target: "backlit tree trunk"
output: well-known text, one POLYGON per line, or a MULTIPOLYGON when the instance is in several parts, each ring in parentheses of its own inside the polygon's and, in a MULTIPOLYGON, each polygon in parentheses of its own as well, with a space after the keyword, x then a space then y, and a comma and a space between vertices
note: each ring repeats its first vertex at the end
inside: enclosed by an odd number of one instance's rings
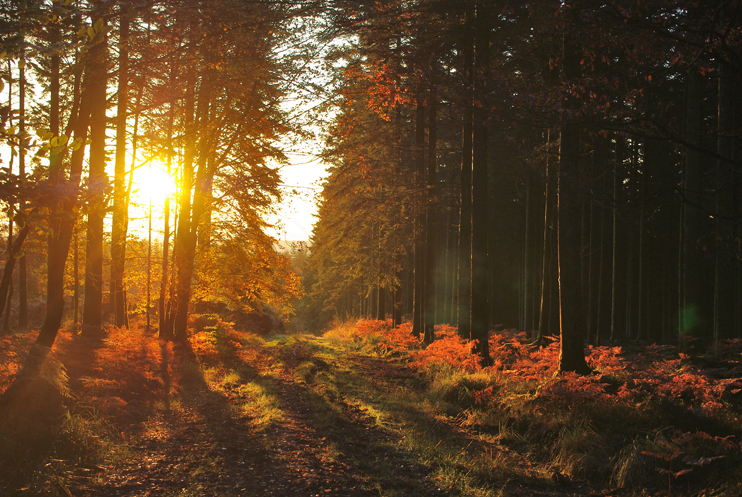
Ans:
MULTIPOLYGON (((19 69, 19 132, 22 137, 19 148, 19 178, 26 178, 25 164, 26 156, 26 146, 29 140, 25 137, 26 129, 26 83, 25 66, 19 69)), ((27 258, 24 253, 20 258, 19 263, 19 309, 18 322, 19 328, 24 329, 28 328, 29 323, 28 318, 28 300, 27 277, 27 258)), ((19 210, 24 207, 21 203, 19 210)))
POLYGON ((110 305, 113 315, 113 324, 118 327, 126 326, 126 303, 124 281, 128 208, 126 190, 126 156, 128 104, 128 58, 129 28, 128 9, 122 8, 119 23, 119 55, 116 148, 114 180, 111 243, 110 305))
MULTIPOLYGON (((80 184, 91 110, 91 87, 96 73, 84 62, 95 57, 99 44, 95 42, 79 64, 85 67, 85 79, 80 92, 79 80, 81 71, 77 73, 74 92, 75 97, 72 108, 68 134, 74 129, 74 139, 81 145, 71 153, 69 178, 65 179, 63 161, 66 147, 52 147, 50 159, 49 176, 51 184, 64 184, 70 194, 55 207, 55 215, 51 219, 51 233, 48 238, 47 261, 47 302, 44 319, 37 338, 26 359, 20 376, 38 374, 55 340, 62 320, 64 308, 64 271, 76 220, 76 211, 78 204, 77 190, 80 184)), ((58 120, 58 95, 52 95, 52 131, 58 120)), ((58 83, 53 83, 51 88, 59 88, 58 83)))
POLYGON ((103 271, 103 239, 105 211, 104 194, 108 184, 108 178, 105 171, 106 161, 105 145, 106 139, 106 101, 107 71, 106 66, 108 53, 104 22, 103 28, 96 37, 95 50, 91 49, 91 58, 89 63, 92 79, 90 89, 91 106, 90 127, 90 147, 88 189, 88 225, 86 251, 85 296, 83 311, 83 330, 92 331, 99 330, 102 323, 103 271))

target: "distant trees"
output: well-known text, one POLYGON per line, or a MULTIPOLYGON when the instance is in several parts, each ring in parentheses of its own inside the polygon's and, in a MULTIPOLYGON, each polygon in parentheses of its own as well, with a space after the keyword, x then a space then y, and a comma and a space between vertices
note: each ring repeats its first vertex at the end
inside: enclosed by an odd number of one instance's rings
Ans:
POLYGON ((368 310, 397 305, 412 319, 414 331, 420 315, 434 315, 436 323, 458 322, 460 333, 480 340, 492 326, 526 328, 545 336, 561 330, 563 370, 586 372, 583 344, 625 340, 669 341, 741 336, 742 275, 737 241, 742 231, 739 174, 740 116, 733 86, 740 73, 740 1, 708 5, 690 1, 616 2, 523 2, 518 4, 421 0, 416 2, 354 3, 339 16, 338 26, 354 36, 341 77, 347 86, 336 122, 353 122, 350 128, 336 127, 330 135, 328 153, 337 165, 326 184, 320 221, 315 230, 306 281, 316 327, 335 313, 374 314, 368 310), (406 195, 399 195, 403 182, 385 192, 397 201, 384 209, 389 229, 408 235, 381 255, 398 265, 382 306, 373 280, 355 278, 351 288, 345 276, 375 269, 360 254, 368 252, 380 210, 343 184, 369 164, 378 172, 391 168, 407 172, 406 195), (416 165, 425 149, 436 181, 425 184, 416 165), (373 130, 393 129, 395 141, 360 124, 376 118, 373 130), (432 226, 415 221, 415 212, 434 213, 432 226), (354 193, 353 200, 337 200, 337 190, 354 193), (436 240, 432 258, 421 241, 436 240), (343 226, 355 226, 342 235, 326 226, 343 226), (455 245, 445 242, 448 232, 459 238, 455 245), (355 160, 360 150, 370 151, 363 162, 355 160), (407 296, 399 302, 390 302, 396 291, 407 296), (327 291, 344 284, 344 292, 327 291), (436 300, 419 300, 432 292, 436 300), (442 309, 458 309, 454 316, 442 309))

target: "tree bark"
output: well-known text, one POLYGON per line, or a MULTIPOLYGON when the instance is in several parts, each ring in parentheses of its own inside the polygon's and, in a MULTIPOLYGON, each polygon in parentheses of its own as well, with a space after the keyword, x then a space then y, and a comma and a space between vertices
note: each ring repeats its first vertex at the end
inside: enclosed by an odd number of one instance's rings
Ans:
MULTIPOLYGON (((17 258, 16 256, 22 248, 22 246, 31 228, 31 224, 26 224, 19 232, 8 251, 8 259, 5 264, 2 279, 0 283, 0 314, 1 316, 12 295, 10 289, 12 285, 12 275, 17 258)), ((9 308, 6 312, 9 314, 9 308)))
MULTIPOLYGON (((26 129, 26 113, 25 109, 26 97, 26 87, 25 66, 19 69, 19 133, 21 137, 19 149, 19 178, 24 179, 26 175, 25 167, 26 151, 26 147, 29 139, 25 137, 26 129)), ((19 264, 19 304, 18 324, 20 329, 25 329, 29 327, 28 312, 27 262, 25 254, 20 257, 19 264)), ((19 206, 19 210, 23 209, 22 202, 19 206)))
MULTIPOLYGON (((560 310, 560 339, 559 372, 575 372, 579 374, 588 374, 592 371, 586 364, 584 351, 585 323, 582 307, 580 267, 580 227, 579 176, 579 151, 580 143, 579 130, 575 124, 569 121, 564 124, 560 134, 560 156, 557 192, 558 231, 559 296, 560 310)), ((579 64, 575 50, 565 39, 564 50, 564 75, 567 80, 571 80, 579 75, 579 64)))
MULTIPOLYGON (((85 80, 80 91, 80 87, 76 81, 74 92, 75 96, 68 130, 74 130, 74 139, 81 145, 71 153, 69 179, 64 179, 63 159, 66 147, 53 147, 51 151, 49 174, 51 184, 64 184, 68 193, 67 198, 58 204, 51 223, 52 232, 48 239, 47 262, 47 302, 43 324, 24 364, 22 375, 39 373, 45 357, 51 349, 61 324, 64 308, 64 271, 76 220, 76 212, 78 204, 78 190, 81 180, 91 109, 91 87, 95 72, 86 67, 85 72, 85 80)), ((96 49, 94 44, 83 58, 82 66, 87 66, 86 61, 94 56, 96 49)))
POLYGON ((734 236, 733 221, 735 213, 734 202, 734 187, 732 164, 734 157, 734 72, 726 62, 720 62, 718 84, 718 126, 717 149, 716 179, 717 200, 716 205, 716 246, 715 269, 715 303, 714 340, 733 337, 736 290, 733 266, 729 262, 733 253, 728 247, 732 246, 734 236))
POLYGON ((437 306, 440 302, 437 298, 439 291, 437 245, 438 238, 435 234, 436 219, 438 214, 436 193, 434 189, 436 185, 436 171, 437 167, 436 146, 437 93, 435 83, 431 83, 428 95, 428 163, 426 179, 425 224, 425 279, 424 330, 423 342, 427 344, 432 343, 435 339, 434 329, 437 312, 437 306))
POLYGON ((548 315, 549 301, 548 294, 550 291, 550 276, 551 244, 549 243, 551 234, 550 219, 550 206, 551 198, 550 194, 551 176, 551 140, 550 135, 547 131, 546 150, 544 194, 544 213, 543 236, 542 258, 541 271, 541 286, 539 312, 538 333, 533 345, 542 346, 547 332, 548 324, 548 315))
POLYGON ((713 288, 709 288, 709 274, 703 256, 703 246, 700 242, 704 232, 704 214, 701 209, 703 202, 704 153, 698 150, 702 142, 702 126, 703 80, 701 75, 694 72, 688 76, 686 119, 686 141, 692 145, 685 149, 685 173, 684 184, 686 200, 683 205, 684 231, 684 258, 683 273, 684 277, 683 300, 681 310, 682 332, 697 337, 712 338, 713 318, 713 288))
POLYGON ((463 133, 462 154, 462 162, 460 176, 460 214, 459 239, 458 312, 458 333, 461 338, 471 339, 471 234, 472 212, 472 145, 473 103, 471 91, 471 86, 473 82, 473 47, 474 43, 473 28, 473 13, 467 10, 466 17, 464 48, 464 71, 467 87, 464 92, 464 112, 462 129, 463 133))
POLYGON ((186 143, 182 169, 181 189, 176 238, 174 245, 175 273, 175 299, 172 307, 173 313, 172 319, 173 325, 172 336, 175 341, 185 341, 187 337, 187 321, 193 263, 189 255, 192 235, 191 220, 191 198, 194 181, 195 146, 197 138, 197 124, 194 116, 196 96, 195 77, 190 72, 187 77, 185 107, 184 105, 185 135, 186 143))
POLYGON ((90 96, 91 100, 89 173, 88 182, 88 226, 86 244, 85 296, 83 311, 83 332, 94 332, 100 330, 102 322, 103 274, 103 242, 105 210, 104 194, 108 184, 108 178, 105 171, 106 161, 105 147, 106 143, 106 102, 107 72, 106 65, 108 58, 107 39, 104 22, 102 31, 96 35, 96 41, 90 51, 91 57, 89 63, 91 73, 90 96))
POLYGON ((122 7, 119 22, 119 45, 118 96, 116 126, 116 151, 114 177, 111 249, 110 305, 113 315, 113 324, 117 327, 121 327, 127 324, 124 278, 126 251, 126 240, 128 209, 126 190, 126 155, 127 133, 128 103, 128 61, 129 27, 128 8, 122 7))
MULTIPOLYGON (((419 193, 416 197, 415 222, 415 249, 414 272, 414 297, 412 334, 418 337, 422 336, 424 332, 424 309, 425 303, 424 294, 426 261, 425 260, 425 238, 426 234, 424 229, 425 221, 424 207, 422 203, 423 196, 419 193)), ((424 93, 421 87, 418 94, 416 106, 415 151, 415 175, 417 188, 424 184, 423 179, 425 175, 425 161, 424 152, 425 130, 424 93)))
POLYGON ((483 365, 490 365, 488 335, 489 331, 487 249, 488 227, 488 131, 485 121, 488 116, 487 109, 482 106, 486 92, 487 69, 489 61, 490 7, 478 2, 475 25, 475 92, 481 103, 475 107, 473 121, 472 186, 472 293, 471 316, 471 337, 475 342, 473 353, 478 354, 483 365))

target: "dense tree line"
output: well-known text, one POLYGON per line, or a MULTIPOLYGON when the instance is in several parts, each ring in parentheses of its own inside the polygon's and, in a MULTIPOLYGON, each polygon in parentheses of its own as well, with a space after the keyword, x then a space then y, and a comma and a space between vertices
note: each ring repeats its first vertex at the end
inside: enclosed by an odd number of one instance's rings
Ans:
POLYGON ((489 360, 485 337, 490 328, 511 327, 532 331, 537 342, 558 333, 562 341, 561 370, 587 371, 582 345, 635 340, 667 343, 696 340, 707 345, 718 339, 742 336, 742 277, 739 242, 742 237, 739 76, 742 69, 742 6, 739 1, 699 2, 694 0, 525 2, 419 0, 414 2, 334 2, 334 23, 347 42, 337 47, 338 115, 327 137, 326 158, 333 164, 324 189, 306 275, 308 314, 314 327, 321 328, 335 315, 361 315, 412 319, 414 332, 430 342, 434 323, 456 323, 462 336, 476 340, 484 362, 489 360))
POLYGON ((160 337, 185 341, 189 308, 197 300, 248 310, 271 304, 285 316, 291 312, 290 300, 300 292, 286 258, 274 250, 265 215, 282 196, 277 166, 286 160, 277 142, 284 135, 299 132, 299 124, 282 105, 313 46, 298 30, 311 2, 230 1, 56 1, 0 2, 0 33, 3 55, 2 138, 10 148, 10 160, 1 170, 0 195, 8 211, 5 269, 0 295, 6 322, 10 315, 13 280, 20 281, 19 326, 27 327, 27 248, 35 247, 33 274, 44 274, 45 283, 35 287, 35 295, 47 298, 43 324, 26 366, 35 367, 52 346, 63 319, 66 293, 82 300, 82 333, 95 332, 109 319, 115 326, 126 326, 133 304, 127 283, 132 281, 132 268, 142 269, 141 242, 128 233, 133 178, 153 160, 162 161, 177 182, 178 193, 166 202, 154 252, 157 268, 151 268, 152 248, 148 248, 149 274, 155 274, 158 316, 160 337), (104 259, 110 258, 110 275, 104 275, 104 259), (111 218, 109 245, 106 223, 111 218))

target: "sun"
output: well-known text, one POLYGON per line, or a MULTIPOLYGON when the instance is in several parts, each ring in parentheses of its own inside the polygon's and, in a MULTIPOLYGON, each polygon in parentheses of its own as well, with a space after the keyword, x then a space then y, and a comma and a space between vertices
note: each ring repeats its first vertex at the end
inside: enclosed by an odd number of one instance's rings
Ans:
POLYGON ((142 203, 148 203, 151 199, 152 205, 164 205, 166 199, 176 191, 175 179, 166 171, 166 166, 156 160, 151 160, 149 163, 137 169, 134 174, 135 187, 137 190, 137 195, 142 203))

